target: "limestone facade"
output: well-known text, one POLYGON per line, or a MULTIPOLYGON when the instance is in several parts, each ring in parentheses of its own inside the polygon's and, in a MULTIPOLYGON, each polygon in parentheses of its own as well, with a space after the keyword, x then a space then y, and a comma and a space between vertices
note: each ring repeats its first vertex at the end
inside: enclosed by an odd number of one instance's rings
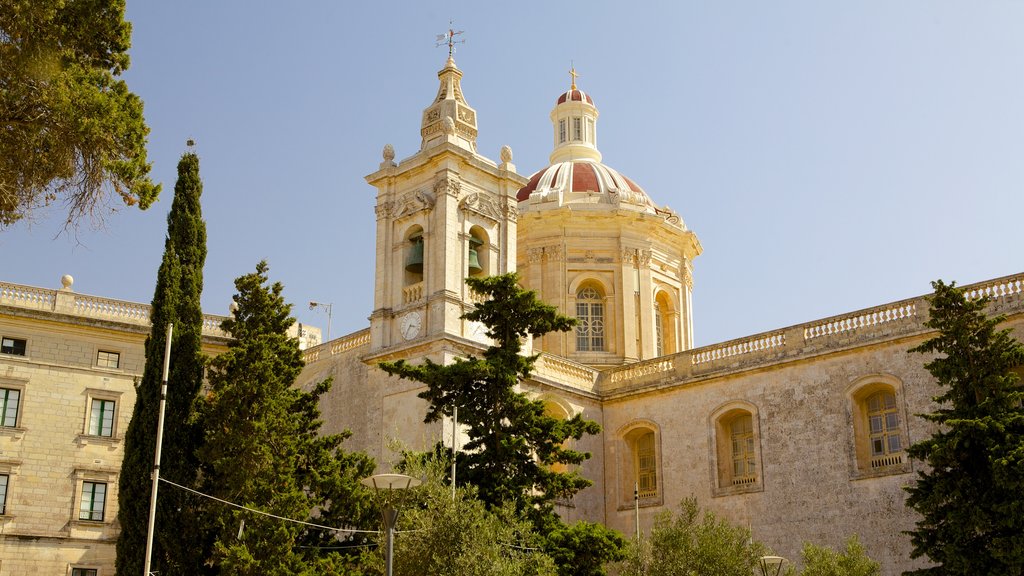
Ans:
MULTIPOLYGON (((474 304, 462 283, 463 276, 518 270, 524 286, 582 323, 575 332, 549 335, 529 343, 540 355, 534 376, 521 389, 545 402, 551 414, 568 417, 579 413, 602 424, 603 432, 578 444, 592 455, 580 471, 595 484, 558 508, 563 517, 603 522, 629 535, 649 528, 655 515, 689 496, 734 523, 744 525, 781 555, 796 560, 804 540, 837 547, 855 533, 889 576, 922 564, 909 559, 909 540, 902 532, 913 527, 914 514, 905 507, 905 491, 919 465, 906 459, 905 448, 932 432, 915 414, 930 411, 937 390, 920 357, 907 352, 926 338, 927 300, 919 297, 693 350, 691 289, 701 243, 677 213, 656 203, 637 183, 604 164, 597 144, 597 108, 592 97, 573 86, 557 98, 551 117, 554 144, 549 166, 526 178, 517 175, 506 146, 499 165, 475 153, 475 123, 453 132, 454 124, 436 101, 425 110, 422 149, 397 164, 388 145, 380 169, 366 178, 378 190, 376 299, 370 328, 308 350, 303 386, 333 375, 335 386, 322 402, 330 430, 352 429, 350 448, 367 450, 385 467, 394 456, 392 440, 423 449, 439 440, 452 444, 450 422, 426 426, 419 385, 387 376, 374 365, 381 360, 452 362, 456 357, 479 353, 488 340, 459 317, 474 304), (428 121, 447 126, 446 136, 427 137, 428 121), (494 208, 480 211, 459 210, 470 198, 494 208), (413 257, 410 239, 422 236, 424 247, 413 257), (473 271, 468 260, 479 246, 478 258, 482 269, 473 271)), ((993 297, 993 311, 1009 314, 1008 325, 1024 338, 1024 274, 971 286, 974 293, 993 297)), ((454 61, 439 73, 441 96, 463 93, 445 87, 457 86, 454 61)))
MULTIPOLYGON (((149 331, 149 305, 76 294, 72 289, 72 279, 66 275, 63 288, 57 291, 0 282, 0 336, 4 344, 0 356, 0 400, 3 404, 3 420, 0 429, 0 487, 2 494, 0 521, 0 575, 47 574, 70 575, 75 568, 114 575, 118 479, 124 446, 123 441, 135 401, 134 385, 144 368, 144 343, 149 331)), ((218 327, 224 317, 204 316, 204 349, 212 355, 224 350, 227 340, 218 327)))
MULTIPOLYGON (((394 440, 414 449, 456 442, 449 422, 426 425, 419 384, 387 376, 375 364, 387 360, 450 362, 482 351, 489 341, 481 328, 460 318, 476 304, 462 281, 467 276, 519 271, 523 285, 582 324, 575 332, 534 339, 526 348, 540 354, 533 377, 521 387, 560 418, 581 414, 602 424, 603 433, 580 440, 578 448, 592 453, 580 471, 595 484, 558 508, 566 520, 600 521, 629 535, 650 528, 653 516, 689 496, 734 523, 744 525, 781 555, 796 560, 803 540, 836 547, 855 532, 888 576, 922 564, 909 560, 909 539, 901 533, 914 525, 902 487, 912 482, 919 464, 906 459, 904 450, 932 432, 916 414, 932 410, 937 390, 920 357, 907 351, 928 337, 926 299, 918 297, 694 349, 691 292, 701 244, 677 212, 659 205, 635 182, 603 163, 597 144, 597 108, 592 97, 574 86, 557 97, 551 116, 554 144, 549 165, 528 177, 518 174, 507 146, 496 163, 476 152, 477 119, 460 88, 462 73, 450 58, 438 75, 439 91, 422 113, 420 150, 399 162, 391 145, 385 145, 379 167, 365 179, 376 189, 376 269, 369 327, 306 349, 300 386, 309 387, 330 376, 335 384, 321 402, 326 432, 352 431, 346 450, 365 450, 388 469, 394 440)), ((0 410, 0 482, 6 481, 0 540, 0 576, 29 573, 68 574, 76 567, 113 574, 117 477, 148 325, 148 306, 73 293, 69 277, 63 290, 49 290, 0 282, 0 391, 19 402, 11 420, 0 410), (82 507, 84 488, 106 484, 101 517, 82 507), (94 410, 113 416, 108 429, 96 428, 94 410)), ((1024 337, 1024 273, 969 286, 972 295, 989 295, 1019 339, 1024 337)), ((206 350, 213 355, 227 344, 216 317, 206 316, 206 350)), ((318 343, 315 328, 296 335, 318 343)))

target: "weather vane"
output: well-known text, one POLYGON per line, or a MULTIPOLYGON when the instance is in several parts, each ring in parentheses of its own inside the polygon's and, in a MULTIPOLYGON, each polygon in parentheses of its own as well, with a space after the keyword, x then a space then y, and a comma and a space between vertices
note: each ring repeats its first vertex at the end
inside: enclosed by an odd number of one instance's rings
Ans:
POLYGON ((449 59, 453 56, 455 44, 461 44, 465 43, 465 39, 455 40, 455 36, 463 34, 465 31, 455 31, 453 28, 453 22, 450 20, 448 31, 444 34, 438 35, 436 36, 437 42, 435 47, 439 47, 443 45, 447 45, 449 50, 449 59))

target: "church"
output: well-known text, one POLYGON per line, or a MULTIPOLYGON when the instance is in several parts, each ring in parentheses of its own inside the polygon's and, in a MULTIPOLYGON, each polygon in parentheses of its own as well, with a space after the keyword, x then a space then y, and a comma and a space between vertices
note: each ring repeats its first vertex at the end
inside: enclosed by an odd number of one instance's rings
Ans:
MULTIPOLYGON (((557 508, 564 519, 602 522, 629 536, 649 529, 655 516, 689 497, 731 523, 747 527, 777 554, 796 562, 803 541, 838 547, 855 533, 887 576, 924 564, 910 559, 909 531, 916 521, 903 492, 922 464, 907 459, 905 449, 933 431, 917 414, 933 410, 938 387, 923 367, 925 358, 907 351, 929 337, 927 300, 920 296, 694 349, 692 290, 703 246, 680 214, 658 204, 656 193, 604 163, 598 144, 599 97, 575 85, 552 96, 549 166, 520 175, 506 146, 495 161, 477 153, 477 115, 461 89, 462 72, 451 57, 438 73, 438 91, 421 116, 419 151, 402 160, 385 144, 379 166, 365 178, 376 191, 374 302, 367 328, 320 344, 314 331, 296 333, 308 343, 300 387, 332 377, 335 385, 321 401, 326 432, 352 431, 346 450, 365 450, 388 470, 396 441, 413 448, 464 442, 450 421, 425 425, 420 383, 389 377, 376 364, 400 359, 444 363, 483 351, 489 343, 483 326, 461 318, 476 304, 463 279, 518 271, 522 285, 579 322, 574 331, 535 338, 526 347, 539 356, 533 376, 520 387, 556 417, 584 416, 601 424, 602 433, 581 439, 575 447, 592 454, 579 471, 594 484, 557 508)), ((77 294, 68 275, 57 290, 0 282, 0 576, 35 572, 87 576, 112 574, 116 536, 117 478, 149 321, 148 305, 77 294)), ((992 312, 1007 314, 1007 325, 1024 339, 1024 273, 967 286, 970 295, 992 297, 992 312)), ((224 350, 229 337, 219 330, 220 316, 204 318, 204 346, 211 355, 224 350)))

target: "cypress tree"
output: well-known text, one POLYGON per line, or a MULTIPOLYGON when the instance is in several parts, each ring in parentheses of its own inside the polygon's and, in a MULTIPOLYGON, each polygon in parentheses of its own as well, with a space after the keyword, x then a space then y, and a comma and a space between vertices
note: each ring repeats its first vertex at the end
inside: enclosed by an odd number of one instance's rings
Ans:
POLYGON ((235 280, 237 309, 221 326, 233 336, 228 351, 211 360, 208 391, 199 409, 207 436, 199 453, 202 466, 204 492, 230 502, 280 517, 273 518, 221 504, 211 504, 204 526, 214 534, 214 546, 209 561, 221 574, 244 575, 271 574, 337 574, 353 560, 342 557, 334 533, 310 528, 281 518, 305 521, 322 525, 372 525, 376 509, 369 505, 367 492, 357 482, 373 472, 373 462, 363 453, 344 454, 339 447, 348 434, 319 435, 321 424, 318 400, 330 387, 330 381, 321 382, 308 392, 292 387, 304 364, 297 340, 286 333, 295 320, 289 316, 291 306, 284 302, 281 283, 268 284, 266 262, 259 262, 255 272, 235 280))
MULTIPOLYGON (((197 468, 195 452, 200 435, 193 413, 194 402, 202 383, 204 360, 201 350, 202 316, 200 301, 206 252, 206 229, 201 214, 200 198, 202 190, 198 158, 194 153, 185 153, 180 160, 173 202, 169 213, 164 255, 159 269, 151 311, 151 332, 145 343, 146 360, 143 376, 136 388, 136 400, 125 440, 125 453, 119 481, 118 515, 121 531, 117 544, 117 568, 119 574, 137 574, 143 571, 151 488, 151 469, 153 463, 167 325, 173 323, 173 330, 160 477, 187 486, 194 486, 197 468)), ((163 484, 159 495, 152 570, 161 574, 196 574, 201 572, 202 545, 197 540, 200 534, 195 525, 195 500, 186 493, 163 484)))
POLYGON ((935 411, 922 417, 938 426, 932 436, 909 447, 908 455, 927 464, 928 469, 918 472, 917 482, 906 488, 910 495, 906 503, 922 515, 911 535, 914 558, 926 556, 937 565, 912 572, 918 575, 1024 575, 1024 444, 1024 389, 1015 370, 1024 365, 1024 345, 1012 338, 1008 329, 996 329, 1005 318, 986 316, 988 298, 970 299, 952 283, 934 282, 928 326, 939 333, 911 351, 938 355, 924 365, 944 391, 933 400, 939 405, 935 411))

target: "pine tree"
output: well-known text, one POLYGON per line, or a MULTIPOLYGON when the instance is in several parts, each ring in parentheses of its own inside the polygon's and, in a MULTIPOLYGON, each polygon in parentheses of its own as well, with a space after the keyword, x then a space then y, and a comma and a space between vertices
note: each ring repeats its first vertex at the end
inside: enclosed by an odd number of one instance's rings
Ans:
MULTIPOLYGON (((373 462, 363 453, 344 454, 339 447, 348 434, 320 435, 319 397, 329 389, 331 382, 321 382, 309 393, 292 387, 304 364, 297 340, 286 335, 294 320, 281 294, 281 283, 267 284, 267 264, 260 261, 255 272, 236 279, 235 314, 221 325, 233 338, 227 351, 210 361, 209 391, 201 405, 201 418, 207 435, 199 452, 203 473, 203 491, 219 498, 281 517, 332 526, 372 524, 375 515, 358 480, 372 474, 373 462)), ((214 546, 210 561, 222 574, 337 574, 346 563, 339 555, 336 534, 222 505, 212 505, 204 527, 214 534, 214 546)))
POLYGON ((522 355, 522 340, 555 331, 570 331, 576 320, 559 314, 555 308, 537 300, 535 293, 520 288, 515 272, 505 275, 465 280, 472 290, 486 298, 463 318, 484 323, 494 344, 486 349, 482 358, 471 356, 446 366, 427 360, 421 365, 412 366, 402 361, 379 365, 388 373, 427 384, 420 397, 431 403, 425 421, 434 422, 458 409, 458 422, 467 428, 468 441, 457 459, 457 482, 477 486, 479 498, 492 509, 511 504, 545 537, 557 534, 568 537, 549 542, 550 548, 559 548, 560 573, 575 566, 589 575, 589 567, 615 557, 624 542, 619 534, 601 526, 578 527, 568 531, 553 509, 555 500, 568 499, 592 483, 575 471, 559 471, 557 465, 578 465, 591 456, 566 446, 567 441, 600 432, 600 425, 579 415, 564 421, 547 414, 543 403, 515 390, 517 385, 530 377, 537 356, 522 355), (578 563, 573 559, 588 552, 576 543, 612 540, 615 553, 597 560, 578 563))
MULTIPOLYGON (((203 281, 202 273, 206 255, 206 230, 201 215, 200 197, 202 190, 197 155, 187 152, 180 160, 174 198, 169 215, 164 255, 157 275, 156 288, 151 309, 151 332, 145 343, 146 362, 142 379, 137 388, 132 418, 125 436, 125 453, 119 480, 118 515, 121 531, 117 545, 117 567, 120 574, 141 574, 144 563, 151 488, 151 479, 167 325, 173 323, 173 330, 161 467, 161 477, 189 487, 194 484, 197 465, 194 453, 198 439, 193 410, 194 401, 202 383, 204 360, 201 350, 202 316, 200 301, 203 281)), ((168 489, 164 484, 158 500, 157 529, 154 540, 153 570, 162 574, 181 573, 199 573, 198 560, 202 557, 196 539, 192 501, 186 493, 168 489)))
POLYGON ((914 558, 926 556, 937 565, 912 572, 919 575, 948 574, 1024 575, 1024 430, 1024 390, 1014 370, 1024 365, 1024 346, 1012 338, 1008 329, 997 330, 1004 317, 986 317, 987 298, 970 299, 952 283, 934 282, 929 321, 925 324, 939 333, 911 351, 939 355, 924 365, 944 391, 933 399, 940 407, 923 418, 938 425, 934 435, 909 447, 908 455, 927 464, 928 469, 918 472, 917 483, 909 487, 907 504, 922 515, 911 534, 914 558))

